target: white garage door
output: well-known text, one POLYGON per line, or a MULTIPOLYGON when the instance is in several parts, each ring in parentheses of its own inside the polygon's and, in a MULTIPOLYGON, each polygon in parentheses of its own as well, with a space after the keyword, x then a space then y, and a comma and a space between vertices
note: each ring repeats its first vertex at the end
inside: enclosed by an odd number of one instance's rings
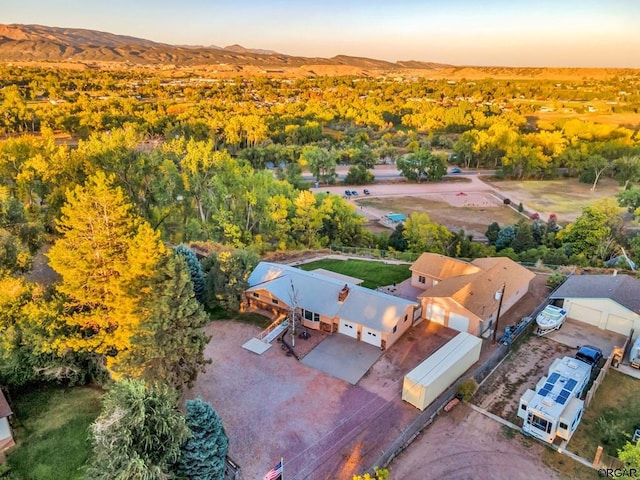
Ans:
POLYGON ((448 327, 457 330, 461 332, 468 332, 469 324, 469 318, 465 316, 455 313, 451 312, 449 316, 449 320, 448 327))
POLYGON ((355 338, 357 338, 357 324, 352 322, 349 322, 344 320, 340 320, 338 332, 349 336, 355 338))
POLYGON ((601 311, 572 302, 568 311, 568 317, 575 320, 588 324, 600 327, 601 311))
POLYGON ((629 335, 630 331, 633 326, 633 320, 610 314, 608 318, 606 326, 606 330, 615 332, 626 336, 629 335))
POLYGON ((438 305, 434 304, 429 304, 427 311, 427 318, 432 321, 442 324, 444 324, 445 318, 445 312, 444 308, 438 305))
POLYGON ((366 327, 362 327, 362 333, 361 340, 377 347, 381 347, 381 332, 366 327))

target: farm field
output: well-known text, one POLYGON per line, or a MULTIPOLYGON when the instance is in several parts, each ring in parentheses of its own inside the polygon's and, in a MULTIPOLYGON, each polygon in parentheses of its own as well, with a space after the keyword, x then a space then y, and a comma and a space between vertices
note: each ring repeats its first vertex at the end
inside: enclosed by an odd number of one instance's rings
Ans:
POLYGON ((414 212, 425 212, 429 214, 431 220, 445 226, 453 231, 464 229, 467 234, 473 234, 476 238, 484 236, 489 224, 496 221, 501 225, 515 223, 523 217, 510 207, 499 204, 496 199, 490 199, 496 203, 486 207, 456 206, 446 201, 420 196, 388 196, 363 199, 357 201, 360 205, 377 209, 383 212, 399 212, 409 215, 414 212))
POLYGON ((555 213, 560 220, 571 221, 576 219, 581 213, 583 208, 591 204, 596 200, 607 197, 614 198, 621 188, 614 179, 605 178, 600 180, 596 191, 591 191, 591 184, 580 183, 576 178, 564 178, 566 179, 531 181, 495 181, 487 182, 494 188, 510 198, 513 203, 517 204, 521 202, 530 210, 540 213, 542 218, 546 219, 549 214, 555 213))

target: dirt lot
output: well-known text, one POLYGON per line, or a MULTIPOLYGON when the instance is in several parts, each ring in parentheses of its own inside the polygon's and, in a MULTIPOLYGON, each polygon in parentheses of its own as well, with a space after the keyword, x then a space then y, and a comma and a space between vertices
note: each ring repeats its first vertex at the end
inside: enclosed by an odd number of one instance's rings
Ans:
POLYGON ((406 480, 443 479, 480 480, 554 479, 558 478, 552 470, 542 464, 540 457, 544 447, 514 432, 508 431, 501 425, 463 404, 456 407, 450 412, 439 416, 434 423, 403 452, 389 467, 391 478, 406 480))
POLYGON ((516 414, 520 397, 529 388, 533 389, 541 376, 545 375, 550 365, 555 358, 566 356, 573 356, 575 350, 544 337, 531 336, 528 341, 512 352, 491 376, 483 384, 472 400, 475 404, 493 413, 514 423, 518 424, 516 414))
POLYGON ((241 348, 243 343, 259 333, 259 328, 250 325, 218 320, 206 329, 213 338, 205 352, 214 362, 198 379, 196 386, 185 394, 185 398, 201 397, 211 402, 221 416, 230 439, 229 455, 241 466, 241 479, 259 478, 283 456, 288 479, 343 479, 369 468, 382 451, 420 412, 401 400, 402 376, 457 333, 426 321, 414 327, 389 349, 355 387, 310 368, 285 355, 277 344, 260 357, 241 348))

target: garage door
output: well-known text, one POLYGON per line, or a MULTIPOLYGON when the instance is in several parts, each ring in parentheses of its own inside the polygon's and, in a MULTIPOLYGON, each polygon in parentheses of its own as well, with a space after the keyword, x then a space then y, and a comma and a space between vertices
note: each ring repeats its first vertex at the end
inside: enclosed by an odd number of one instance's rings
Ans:
POLYGON ((571 303, 568 312, 568 317, 581 322, 599 327, 600 327, 600 323, 601 311, 591 308, 575 303, 571 303))
POLYGON ((450 313, 448 327, 457 330, 461 332, 468 332, 469 325, 469 321, 468 317, 455 313, 450 313))
POLYGON ((362 332, 361 340, 377 347, 381 347, 381 332, 365 327, 363 327, 362 332))
POLYGON ((427 311, 427 318, 432 321, 442 324, 444 324, 445 318, 445 312, 444 308, 438 305, 434 304, 429 304, 427 311))
POLYGON ((353 322, 349 322, 344 320, 340 320, 338 332, 349 336, 355 338, 357 338, 357 324, 353 322))
POLYGON ((623 335, 628 336, 633 325, 633 320, 610 314, 608 318, 606 326, 606 330, 615 332, 623 335))

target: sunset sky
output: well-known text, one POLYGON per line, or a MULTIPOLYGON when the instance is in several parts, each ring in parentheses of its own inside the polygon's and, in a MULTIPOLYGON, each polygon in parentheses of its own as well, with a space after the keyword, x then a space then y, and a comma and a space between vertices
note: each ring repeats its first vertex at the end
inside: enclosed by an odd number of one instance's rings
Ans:
POLYGON ((114 0, 106 1, 84 0, 0 0, 0 23, 32 23, 51 26, 85 28, 139 37, 172 44, 214 45, 223 46, 237 43, 247 47, 267 49, 293 55, 330 57, 341 54, 391 60, 419 60, 464 65, 620 67, 640 68, 640 0, 394 0, 326 0, 313 2, 306 0, 153 0, 114 0))

